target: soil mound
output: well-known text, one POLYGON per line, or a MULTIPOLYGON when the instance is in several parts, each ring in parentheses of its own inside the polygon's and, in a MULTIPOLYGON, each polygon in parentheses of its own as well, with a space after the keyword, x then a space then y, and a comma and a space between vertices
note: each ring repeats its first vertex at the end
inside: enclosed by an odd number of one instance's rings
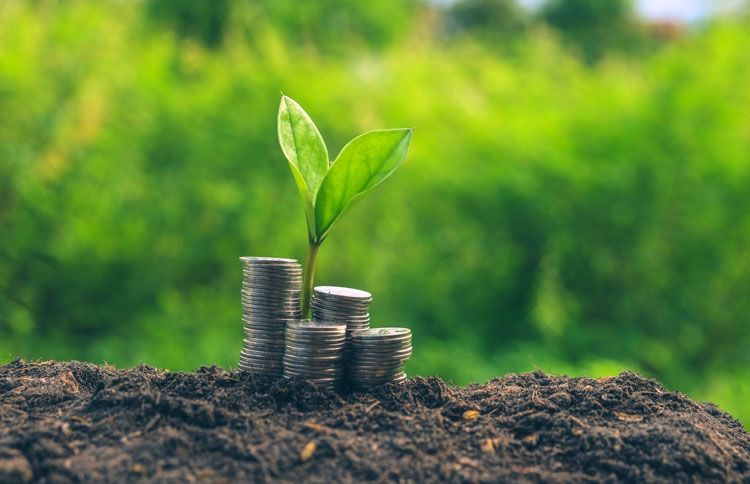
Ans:
POLYGON ((313 482, 385 480, 557 482, 566 481, 719 481, 750 482, 750 437, 741 424, 712 404, 696 403, 682 394, 666 391, 659 383, 631 373, 600 379, 551 376, 538 372, 506 376, 483 384, 463 388, 450 386, 438 378, 414 378, 399 386, 387 386, 370 393, 334 394, 297 380, 276 380, 215 368, 202 368, 193 373, 164 372, 143 365, 126 371, 83 363, 29 362, 18 360, 0 367, 0 482, 137 481, 214 482, 239 480, 313 482))

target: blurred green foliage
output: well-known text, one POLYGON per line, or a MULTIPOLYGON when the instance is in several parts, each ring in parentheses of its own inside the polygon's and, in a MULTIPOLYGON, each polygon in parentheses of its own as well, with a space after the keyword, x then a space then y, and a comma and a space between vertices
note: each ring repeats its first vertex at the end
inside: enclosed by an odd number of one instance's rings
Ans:
POLYGON ((587 61, 592 62, 599 60, 606 53, 615 50, 623 52, 642 52, 651 44, 648 33, 642 26, 635 16, 632 0, 551 0, 543 5, 539 15, 542 19, 561 34, 563 39, 579 48, 587 61))
POLYGON ((349 2, 341 11, 324 2, 228 2, 223 27, 180 27, 182 20, 162 14, 168 3, 10 0, 0 3, 0 358, 75 358, 130 366, 141 361, 177 370, 210 364, 234 366, 241 343, 239 304, 240 255, 305 256, 305 219, 275 135, 277 101, 281 90, 303 103, 336 153, 355 133, 390 126, 416 126, 410 157, 390 182, 357 205, 322 250, 317 282, 365 288, 374 292, 373 324, 412 326, 416 336, 410 374, 440 374, 460 384, 529 369, 600 376, 632 368, 696 397, 710 399, 750 423, 750 197, 750 30, 745 22, 718 21, 646 55, 622 57, 614 49, 591 66, 543 28, 530 27, 512 56, 503 56, 486 38, 440 36, 440 12, 417 4, 349 2))

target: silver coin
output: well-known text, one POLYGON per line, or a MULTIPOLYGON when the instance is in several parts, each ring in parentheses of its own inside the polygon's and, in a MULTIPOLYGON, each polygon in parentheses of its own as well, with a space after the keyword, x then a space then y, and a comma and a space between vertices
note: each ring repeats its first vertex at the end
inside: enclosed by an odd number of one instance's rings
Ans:
POLYGON ((365 366, 373 366, 389 364, 397 362, 405 363, 411 356, 411 354, 403 354, 395 356, 364 356, 356 352, 351 352, 349 360, 352 365, 365 366))
POLYGON ((371 354, 375 355, 380 354, 391 354, 409 351, 413 349, 412 343, 408 342, 396 345, 388 345, 384 344, 376 345, 363 345, 355 341, 352 341, 352 347, 357 349, 358 352, 364 354, 371 354))
POLYGON ((371 299, 372 295, 368 292, 362 290, 350 288, 334 286, 317 286, 313 289, 315 294, 325 297, 337 297, 351 299, 371 299))
MULTIPOLYGON (((333 384, 338 382, 339 378, 337 377, 321 377, 317 378, 305 378, 307 381, 318 384, 333 384)), ((283 372, 283 376, 286 378, 292 378, 302 376, 292 373, 283 372)))
POLYGON ((350 324, 369 325, 371 321, 369 317, 358 317, 338 316, 334 316, 322 315, 319 313, 313 312, 313 322, 320 324, 344 324, 348 325, 350 324))
POLYGON ((252 268, 245 266, 242 271, 243 279, 245 281, 256 279, 267 279, 273 281, 286 281, 288 280, 301 281, 302 277, 302 271, 291 268, 280 268, 274 267, 262 268, 252 268))
POLYGON ((283 373, 283 368, 279 367, 260 366, 258 365, 246 362, 241 361, 238 363, 238 367, 245 370, 254 372, 271 374, 280 375, 283 373))
POLYGON ((269 353, 279 355, 283 355, 285 350, 283 345, 270 345, 262 343, 248 343, 243 345, 243 349, 246 353, 261 352, 269 353))
POLYGON ((369 327, 370 322, 371 322, 369 318, 357 318, 325 317, 318 315, 314 315, 314 322, 322 324, 344 324, 348 327, 360 326, 369 327))
POLYGON ((262 270, 264 271, 254 270, 249 270, 248 268, 244 268, 242 272, 242 279, 243 283, 247 283, 255 281, 262 281, 271 284, 276 284, 283 285, 292 282, 295 286, 301 284, 302 280, 302 271, 289 271, 276 269, 262 270))
POLYGON ((286 331, 286 340, 291 343, 295 343, 306 346, 308 345, 315 346, 319 346, 338 345, 347 343, 345 335, 327 335, 329 336, 314 335, 303 333, 298 333, 290 331, 286 331))
POLYGON ((290 322, 287 326, 287 331, 289 335, 307 338, 311 340, 323 340, 342 339, 346 337, 346 328, 344 325, 340 325, 334 329, 321 326, 321 329, 305 328, 301 328, 297 327, 297 322, 290 322))
POLYGON ((286 329, 286 324, 298 321, 298 319, 293 317, 279 317, 275 318, 269 317, 263 317, 256 315, 243 315, 241 319, 244 325, 252 325, 260 327, 266 327, 280 329, 286 329))
POLYGON ((345 333, 329 333, 303 332, 292 330, 287 327, 287 337, 294 339, 300 339, 305 341, 324 343, 343 342, 346 338, 345 333))
POLYGON ((254 341, 257 340, 262 341, 266 341, 270 343, 284 343, 285 339, 283 333, 279 332, 268 332, 260 331, 256 329, 250 329, 243 332, 244 336, 244 340, 254 341))
POLYGON ((337 319, 356 320, 369 320, 370 316, 368 311, 363 311, 359 312, 351 311, 346 312, 342 311, 333 311, 325 309, 321 309, 315 306, 312 306, 313 319, 332 319, 339 320, 337 319))
POLYGON ((271 371, 259 370, 251 368, 244 367, 240 365, 238 368, 241 372, 258 375, 262 375, 267 377, 278 378, 283 377, 283 372, 275 371, 271 371))
POLYGON ((284 351, 290 354, 313 357, 316 356, 332 356, 338 355, 343 356, 344 352, 344 346, 342 345, 331 347, 316 347, 292 345, 286 342, 284 346, 284 351))
POLYGON ((353 347, 357 349, 358 356, 360 355, 372 358, 385 357, 395 357, 407 354, 408 355, 412 354, 413 349, 411 345, 395 347, 363 347, 354 345, 353 347))
POLYGON ((377 369, 389 367, 403 367, 409 359, 408 357, 404 358, 384 360, 368 360, 359 358, 356 354, 352 354, 348 359, 349 366, 354 369, 377 369))
POLYGON ((284 338, 270 337, 265 335, 254 333, 251 335, 246 334, 243 340, 243 344, 261 344, 285 346, 285 342, 284 338))
POLYGON ((274 371, 260 370, 252 368, 242 367, 244 366, 238 366, 238 369, 243 372, 258 375, 260 375, 272 378, 279 378, 283 377, 283 371, 274 371))
POLYGON ((337 363, 343 361, 343 352, 341 351, 322 353, 318 353, 301 351, 297 351, 286 349, 283 356, 298 362, 311 362, 315 361, 320 363, 327 362, 337 363))
POLYGON ((292 377, 296 376, 301 377, 306 380, 328 381, 329 382, 334 383, 342 380, 344 374, 340 373, 321 373, 315 374, 311 373, 299 372, 293 370, 283 369, 281 372, 282 375, 286 377, 292 377))
POLYGON ((372 327, 367 329, 352 331, 351 335, 350 335, 355 344, 365 347, 391 346, 395 346, 412 343, 411 335, 397 336, 389 336, 370 338, 364 338, 360 336, 361 333, 371 331, 372 327))
POLYGON ((285 299, 277 299, 261 298, 254 296, 249 296, 242 294, 240 299, 243 308, 271 309, 276 310, 282 309, 296 311, 300 311, 300 303, 298 297, 285 299))
POLYGON ((284 369, 289 372, 293 372, 315 377, 332 376, 343 376, 344 372, 344 366, 340 364, 338 365, 318 365, 314 366, 305 364, 300 364, 295 362, 285 361, 283 363, 284 369))
POLYGON ((276 280, 260 279, 256 280, 248 277, 244 277, 240 289, 246 293, 251 293, 256 294, 260 297, 287 297, 298 296, 301 292, 301 282, 293 280, 276 280))
POLYGON ((244 280, 240 289, 241 294, 266 299, 271 299, 298 298, 301 293, 301 287, 289 283, 279 284, 273 284, 266 281, 259 281, 254 283, 244 280))
POLYGON ((411 336, 411 330, 407 328, 391 327, 386 327, 382 328, 373 328, 360 331, 354 334, 354 338, 369 339, 378 339, 403 338, 411 336))
POLYGON ((239 357, 249 362, 264 362, 270 364, 280 364, 283 357, 283 352, 275 351, 264 351, 256 349, 249 349, 243 348, 240 352, 239 357))
POLYGON ((270 374, 279 375, 283 374, 283 368, 277 367, 261 366, 241 361, 238 363, 238 367, 245 370, 254 372, 270 374))
POLYGON ((278 321, 276 320, 293 321, 299 321, 299 314, 292 311, 267 311, 247 310, 243 310, 242 317, 246 319, 269 320, 278 321))
POLYGON ((256 274, 261 275, 293 275, 302 274, 301 266, 289 265, 271 265, 243 264, 242 266, 243 274, 247 274, 252 275, 256 274))
POLYGON ((298 296, 301 292, 301 283, 292 281, 253 280, 246 277, 243 279, 240 290, 243 292, 255 294, 259 297, 289 297, 298 296))
POLYGON ((349 355, 349 365, 353 368, 361 368, 365 369, 380 368, 398 366, 404 366, 409 359, 409 357, 402 358, 380 359, 367 359, 361 358, 355 353, 349 355))
POLYGON ((382 362, 375 364, 366 364, 349 361, 349 368, 353 374, 356 373, 372 373, 388 371, 402 370, 405 362, 382 362))
POLYGON ((271 373, 275 373, 279 374, 283 372, 284 368, 280 365, 270 365, 263 363, 251 361, 244 360, 240 360, 237 366, 243 369, 248 370, 271 373))
POLYGON ((296 259, 288 258, 271 257, 251 256, 242 256, 238 258, 242 262, 248 264, 269 264, 276 265, 280 264, 285 265, 299 265, 299 263, 296 259))
POLYGON ((278 312, 278 313, 247 311, 248 312, 243 312, 241 316, 243 320, 251 322, 255 321, 261 323, 295 322, 299 320, 299 315, 291 312, 286 313, 278 312))
POLYGON ((288 362, 284 362, 282 371, 288 372, 315 378, 324 377, 344 377, 344 369, 343 365, 335 366, 317 366, 315 367, 303 365, 298 365, 288 362))
POLYGON ((287 345, 300 348, 323 349, 343 348, 346 344, 346 340, 344 338, 328 339, 313 339, 302 336, 287 333, 285 340, 287 345))
POLYGON ((348 369, 347 376, 348 379, 353 381, 380 380, 391 378, 404 370, 400 367, 393 368, 377 371, 354 371, 350 368, 348 369))
POLYGON ((274 283, 276 282, 264 280, 254 281, 246 279, 243 280, 240 290, 244 293, 257 295, 258 297, 275 298, 299 296, 301 292, 301 285, 289 281, 274 283))
POLYGON ((285 345, 285 340, 283 337, 279 337, 260 335, 254 334, 251 336, 246 335, 243 339, 243 344, 248 345, 265 345, 277 347, 281 345, 282 349, 285 345))
POLYGON ((261 328, 250 326, 243 326, 243 332, 245 339, 253 339, 257 338, 283 342, 285 340, 285 336, 283 328, 279 329, 269 329, 261 328))
POLYGON ((249 361, 262 361, 270 363, 276 362, 280 363, 283 357, 283 353, 278 351, 264 351, 256 349, 243 349, 240 353, 240 357, 245 359, 249 361))
POLYGON ((283 326, 279 328, 273 329, 260 328, 251 326, 243 326, 244 339, 252 340, 255 339, 267 339, 267 340, 283 342, 285 339, 285 334, 283 326))
POLYGON ((371 304, 372 300, 359 300, 351 299, 331 298, 321 297, 320 295, 314 294, 311 300, 311 305, 317 308, 331 310, 336 312, 341 311, 343 312, 358 311, 369 308, 371 304))
POLYGON ((287 336, 294 338, 303 339, 307 341, 316 342, 327 342, 344 341, 346 337, 345 332, 317 331, 305 331, 295 330, 288 325, 287 326, 287 336))
POLYGON ((312 310, 313 320, 318 320, 325 321, 329 320, 336 321, 347 321, 351 320, 356 321, 370 321, 369 310, 355 311, 334 311, 321 309, 312 305, 312 310))
POLYGON ((285 351, 301 355, 332 355, 343 354, 345 346, 342 343, 334 346, 317 346, 307 345, 297 342, 293 342, 285 341, 285 351))
POLYGON ((270 337, 283 339, 285 336, 285 325, 282 323, 265 324, 249 323, 243 323, 243 329, 246 335, 250 335, 251 334, 266 335, 270 337))
POLYGON ((249 296, 242 293, 240 297, 241 306, 244 308, 271 309, 277 310, 282 309, 296 311, 300 311, 300 301, 298 296, 293 298, 281 299, 272 299, 255 296, 249 296))
POLYGON ((335 301, 329 301, 318 298, 314 298, 311 302, 311 308, 320 312, 327 312, 345 314, 357 314, 362 315, 368 312, 371 304, 369 302, 335 301))
POLYGON ((253 303, 248 303, 247 305, 243 304, 242 307, 242 314, 248 316, 284 318, 291 319, 299 319, 300 315, 300 309, 297 305, 279 306, 260 306, 253 303))
POLYGON ((382 384, 394 381, 404 380, 406 378, 402 371, 384 376, 375 377, 357 378, 350 375, 347 379, 354 384, 365 385, 382 384))
POLYGON ((316 355, 308 355, 292 352, 285 352, 284 358, 292 362, 304 363, 306 362, 324 364, 322 363, 333 364, 340 364, 343 360, 342 354, 316 355))
POLYGON ((375 357, 403 353, 413 350, 412 344, 395 345, 389 346, 390 345, 367 346, 363 346, 354 341, 350 341, 349 344, 353 350, 362 355, 375 357))
POLYGON ((308 320, 303 320, 291 325, 291 329, 296 330, 303 330, 322 331, 329 330, 335 332, 339 332, 343 333, 345 330, 345 325, 339 324, 329 324, 313 322, 308 320))
POLYGON ((239 362, 247 366, 257 367, 258 368, 277 369, 281 368, 283 364, 281 360, 271 359, 267 359, 256 357, 249 357, 245 355, 240 355, 239 362))
POLYGON ((297 316, 293 314, 278 314, 280 315, 253 313, 243 313, 241 317, 243 322, 247 322, 261 324, 284 324, 298 321, 299 320, 297 316))

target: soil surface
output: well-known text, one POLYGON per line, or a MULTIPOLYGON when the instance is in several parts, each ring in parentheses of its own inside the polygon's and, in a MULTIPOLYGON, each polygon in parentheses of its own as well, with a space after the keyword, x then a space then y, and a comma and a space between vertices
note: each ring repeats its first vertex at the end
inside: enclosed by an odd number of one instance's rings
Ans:
POLYGON ((693 481, 750 482, 750 437, 741 424, 712 404, 696 403, 682 394, 666 391, 658 382, 630 373, 599 379, 552 376, 538 372, 505 376, 484 384, 461 388, 448 385, 438 378, 414 378, 402 385, 390 385, 368 393, 332 393, 298 380, 277 380, 211 367, 192 373, 165 372, 144 366, 123 370, 83 363, 29 362, 18 360, 0 367, 0 482, 153 481, 185 482, 280 481, 307 482, 370 481, 512 481, 516 482, 613 481, 693 481))

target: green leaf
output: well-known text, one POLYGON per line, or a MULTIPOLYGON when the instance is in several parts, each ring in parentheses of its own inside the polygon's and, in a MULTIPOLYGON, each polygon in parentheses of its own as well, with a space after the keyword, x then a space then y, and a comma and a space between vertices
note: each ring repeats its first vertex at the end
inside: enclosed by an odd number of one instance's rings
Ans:
POLYGON ((311 235, 315 233, 314 202, 322 180, 328 170, 329 164, 327 149, 320 133, 311 119, 298 103, 286 96, 282 96, 278 113, 278 136, 281 149, 287 159, 300 195, 304 199, 309 231, 311 235))
POLYGON ((412 129, 391 129, 368 132, 353 139, 343 148, 323 179, 314 204, 315 213, 316 241, 322 241, 336 221, 353 201, 380 183, 394 171, 406 156, 412 134, 412 129))

